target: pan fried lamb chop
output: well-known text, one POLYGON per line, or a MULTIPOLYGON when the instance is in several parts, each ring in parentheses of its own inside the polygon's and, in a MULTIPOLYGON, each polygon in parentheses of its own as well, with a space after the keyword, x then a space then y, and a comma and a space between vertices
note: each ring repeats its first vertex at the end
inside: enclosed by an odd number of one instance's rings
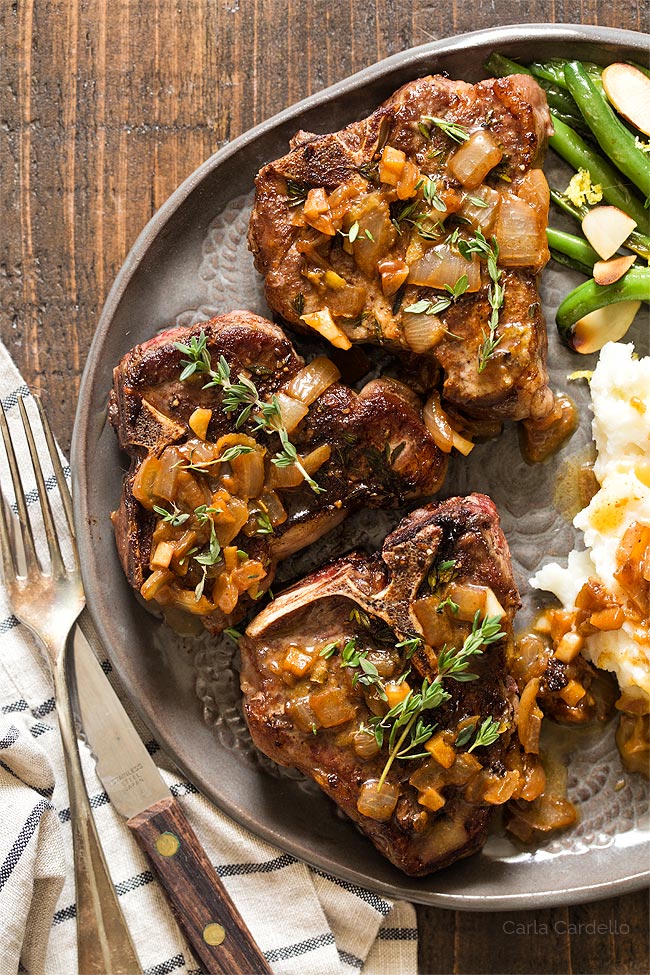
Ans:
POLYGON ((527 777, 513 733, 515 726, 516 685, 506 670, 506 651, 512 647, 512 622, 520 600, 511 572, 509 551, 492 501, 477 494, 414 510, 386 539, 381 552, 368 556, 354 553, 322 568, 277 597, 252 621, 240 643, 245 714, 255 745, 279 764, 293 766, 312 777, 391 861, 410 875, 424 875, 482 848, 493 808, 525 790, 527 777), (514 763, 506 757, 514 750, 514 763))
POLYGON ((271 307, 293 328, 318 331, 333 344, 347 349, 352 342, 380 344, 395 352, 415 352, 434 360, 443 372, 443 400, 469 418, 500 420, 545 417, 554 406, 546 368, 547 342, 536 279, 549 257, 545 234, 550 194, 541 167, 551 124, 544 94, 532 77, 515 75, 473 85, 439 76, 425 77, 405 85, 368 117, 330 135, 296 134, 287 155, 265 166, 257 177, 255 202, 249 230, 249 243, 271 307))
POLYGON ((405 385, 388 379, 369 382, 358 394, 339 382, 337 366, 322 356, 305 366, 280 328, 249 312, 237 311, 189 328, 171 328, 129 351, 116 368, 108 412, 122 448, 131 456, 131 468, 124 480, 120 506, 113 518, 120 558, 130 584, 142 596, 168 611, 172 608, 200 616, 208 629, 217 632, 239 620, 271 583, 277 562, 318 539, 358 506, 389 507, 437 491, 445 475, 446 459, 424 427, 419 400, 405 385))

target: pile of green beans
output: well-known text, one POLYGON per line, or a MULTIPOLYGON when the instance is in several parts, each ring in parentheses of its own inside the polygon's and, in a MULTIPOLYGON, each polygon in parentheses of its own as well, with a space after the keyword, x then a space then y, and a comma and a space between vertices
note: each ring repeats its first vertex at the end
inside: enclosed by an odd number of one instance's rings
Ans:
MULTIPOLYGON (((587 170, 593 183, 601 185, 604 200, 628 214, 638 225, 623 245, 646 260, 650 260, 650 156, 640 149, 638 139, 643 136, 620 118, 607 100, 601 80, 602 68, 597 64, 555 59, 525 66, 494 52, 484 66, 493 75, 501 77, 515 73, 532 75, 545 90, 554 128, 548 144, 576 170, 587 170)), ((650 268, 633 266, 616 284, 601 286, 592 279, 568 294, 557 311, 556 322, 562 339, 571 346, 573 327, 584 315, 615 302, 630 300, 650 301, 650 268)), ((590 275, 599 256, 583 238, 549 228, 547 234, 551 255, 559 263, 590 275)), ((551 187, 551 198, 558 207, 581 223, 589 207, 577 207, 563 194, 551 187)), ((650 77, 648 69, 634 63, 637 68, 650 77)))

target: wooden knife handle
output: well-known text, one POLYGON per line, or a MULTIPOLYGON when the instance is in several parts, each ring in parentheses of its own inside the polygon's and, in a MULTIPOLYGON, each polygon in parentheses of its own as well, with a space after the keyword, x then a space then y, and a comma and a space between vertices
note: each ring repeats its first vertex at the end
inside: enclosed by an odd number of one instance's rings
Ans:
POLYGON ((194 953, 210 975, 272 975, 271 970, 243 921, 176 800, 171 796, 160 801, 129 820, 127 824, 134 833, 139 844, 146 854, 194 953))

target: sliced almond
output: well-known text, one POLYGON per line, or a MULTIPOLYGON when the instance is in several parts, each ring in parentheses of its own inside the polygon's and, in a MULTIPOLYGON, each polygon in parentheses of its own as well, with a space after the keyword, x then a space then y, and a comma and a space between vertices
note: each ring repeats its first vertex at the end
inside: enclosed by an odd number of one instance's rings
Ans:
POLYGON ((623 63, 614 63, 605 68, 602 73, 603 86, 609 100, 619 113, 646 135, 650 135, 650 78, 634 66, 623 63))
POLYGON ((572 344, 575 350, 584 354, 592 353, 600 350, 609 341, 615 342, 620 340, 627 332, 641 305, 640 301, 630 300, 612 304, 596 310, 586 315, 575 324, 572 337, 572 344))
POLYGON ((589 242, 604 261, 612 257, 637 225, 635 221, 620 209, 613 206, 596 206, 582 219, 582 230, 589 242))
POLYGON ((629 269, 634 263, 636 259, 635 255, 623 255, 609 260, 596 262, 593 269, 593 277, 597 284, 602 285, 607 285, 612 284, 619 280, 629 269))

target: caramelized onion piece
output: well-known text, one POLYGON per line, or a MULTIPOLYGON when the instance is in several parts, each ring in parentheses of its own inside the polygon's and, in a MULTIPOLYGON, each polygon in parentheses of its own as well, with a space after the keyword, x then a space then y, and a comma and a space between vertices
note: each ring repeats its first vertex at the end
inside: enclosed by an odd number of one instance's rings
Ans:
POLYGON ((399 796, 399 789, 393 783, 385 781, 379 789, 379 779, 368 779, 361 787, 357 803, 357 809, 363 816, 382 822, 390 820, 396 807, 399 796))
POLYGON ((481 281, 479 260, 477 254, 472 254, 470 259, 465 258, 453 247, 446 243, 442 243, 430 248, 420 258, 409 265, 408 284, 423 286, 443 290, 448 286, 453 288, 461 277, 466 275, 468 279, 467 292, 475 292, 479 290, 481 281))
POLYGON ((340 379, 340 372, 335 364, 328 358, 324 356, 318 356, 307 365, 302 368, 283 388, 285 393, 308 407, 332 385, 340 379))
POLYGON ((518 717, 518 736, 526 752, 535 754, 539 754, 539 743, 543 714, 537 705, 537 696, 540 686, 539 678, 532 678, 526 685, 520 699, 518 717))
POLYGON ((479 186, 491 169, 501 161, 503 154, 496 141, 489 131, 481 129, 472 134, 468 140, 450 157, 447 165, 452 174, 466 187, 471 189, 479 186))
POLYGON ((444 324, 438 316, 432 315, 403 312, 402 317, 402 324, 406 341, 411 350, 418 354, 425 353, 435 346, 443 339, 446 330, 444 324))

